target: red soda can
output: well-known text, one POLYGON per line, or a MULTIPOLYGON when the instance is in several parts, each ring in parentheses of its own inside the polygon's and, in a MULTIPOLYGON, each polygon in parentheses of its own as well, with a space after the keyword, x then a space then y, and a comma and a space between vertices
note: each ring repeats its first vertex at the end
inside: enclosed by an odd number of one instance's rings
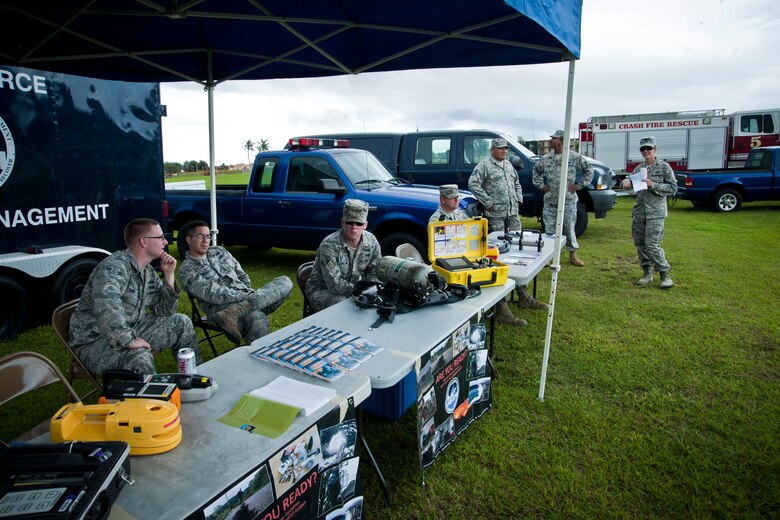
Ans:
POLYGON ((181 348, 178 352, 177 357, 178 365, 178 369, 179 373, 186 374, 194 374, 196 365, 195 356, 193 349, 189 348, 181 348))

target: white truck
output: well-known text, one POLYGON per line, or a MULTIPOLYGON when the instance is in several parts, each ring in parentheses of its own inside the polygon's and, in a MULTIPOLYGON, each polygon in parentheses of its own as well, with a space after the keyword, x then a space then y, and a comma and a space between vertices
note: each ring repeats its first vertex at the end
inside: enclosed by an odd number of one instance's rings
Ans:
POLYGON ((657 156, 669 163, 674 170, 689 170, 738 167, 742 167, 752 147, 778 145, 778 130, 780 126, 780 109, 765 109, 727 114, 722 108, 698 111, 651 113, 591 117, 585 122, 579 124, 580 138, 580 153, 605 163, 616 173, 618 181, 643 160, 639 148, 639 141, 642 137, 651 135, 655 137, 658 149, 657 156))

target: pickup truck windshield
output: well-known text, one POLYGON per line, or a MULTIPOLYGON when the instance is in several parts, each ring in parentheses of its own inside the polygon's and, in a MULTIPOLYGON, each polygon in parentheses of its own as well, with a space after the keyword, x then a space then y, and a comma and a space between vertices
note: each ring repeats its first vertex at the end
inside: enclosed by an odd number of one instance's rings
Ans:
POLYGON ((395 179, 376 158, 373 154, 365 151, 354 150, 349 153, 337 153, 333 154, 333 158, 339 165, 353 185, 361 185, 383 183, 395 183, 395 179))

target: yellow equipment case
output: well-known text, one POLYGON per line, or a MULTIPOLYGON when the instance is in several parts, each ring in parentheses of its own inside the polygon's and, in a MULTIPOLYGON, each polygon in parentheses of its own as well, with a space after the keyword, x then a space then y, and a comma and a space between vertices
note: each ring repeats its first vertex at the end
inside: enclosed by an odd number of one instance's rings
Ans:
POLYGON ((448 284, 455 284, 487 287, 506 283, 509 267, 504 264, 487 256, 487 220, 478 216, 474 219, 453 221, 434 221, 428 225, 428 245, 429 259, 434 270, 444 277, 448 284))

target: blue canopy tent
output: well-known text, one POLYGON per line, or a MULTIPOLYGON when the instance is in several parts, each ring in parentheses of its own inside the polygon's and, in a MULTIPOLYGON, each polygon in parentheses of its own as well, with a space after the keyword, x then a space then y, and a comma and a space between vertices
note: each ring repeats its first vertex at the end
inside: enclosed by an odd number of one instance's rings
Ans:
MULTIPOLYGON (((159 82, 192 81, 202 84, 208 96, 210 158, 212 182, 214 187, 213 89, 220 83, 234 79, 269 79, 315 77, 383 71, 532 64, 569 61, 569 74, 564 133, 570 134, 574 64, 580 53, 581 0, 407 0, 379 1, 197 0, 184 1, 120 0, 3 0, 0 4, 0 17, 5 28, 14 28, 0 43, 0 63, 106 79, 159 82)), ((548 328, 539 398, 543 397, 560 252, 560 239, 557 240, 548 328)), ((216 194, 212 189, 212 224, 216 227, 216 194)), ((561 236, 563 207, 560 203, 556 234, 561 236)), ((563 161, 568 157, 568 136, 563 161)))

